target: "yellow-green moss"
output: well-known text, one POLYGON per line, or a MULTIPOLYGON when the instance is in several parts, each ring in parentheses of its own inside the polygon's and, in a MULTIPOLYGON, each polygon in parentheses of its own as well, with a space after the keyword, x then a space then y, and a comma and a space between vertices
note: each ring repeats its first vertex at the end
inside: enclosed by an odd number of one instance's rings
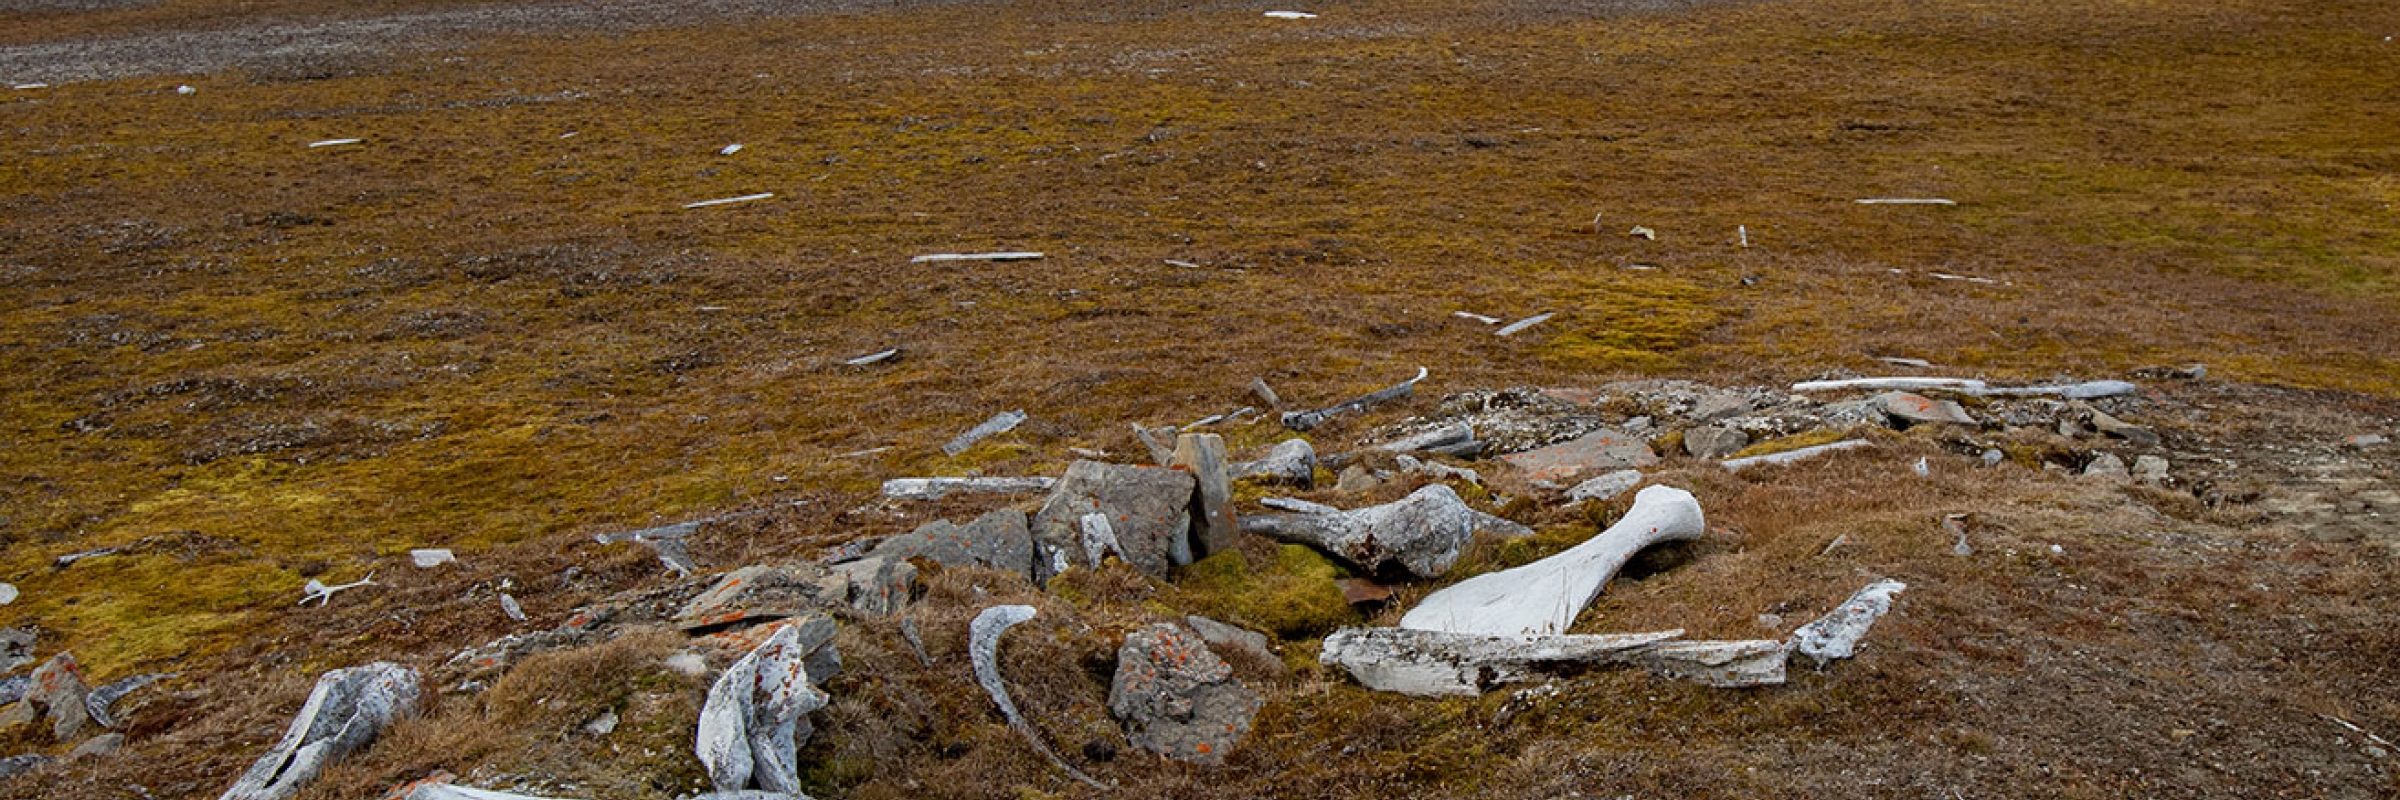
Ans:
POLYGON ((1361 620, 1335 583, 1345 572, 1326 557, 1302 545, 1281 545, 1271 563, 1253 566, 1241 551, 1221 552, 1176 571, 1176 600, 1197 613, 1262 628, 1288 640, 1314 638, 1343 625, 1356 624, 1361 620))
POLYGON ((1785 452, 1802 448, 1836 442, 1848 437, 1848 431, 1841 429, 1821 429, 1756 443, 1738 452, 1732 457, 1743 458, 1785 452))

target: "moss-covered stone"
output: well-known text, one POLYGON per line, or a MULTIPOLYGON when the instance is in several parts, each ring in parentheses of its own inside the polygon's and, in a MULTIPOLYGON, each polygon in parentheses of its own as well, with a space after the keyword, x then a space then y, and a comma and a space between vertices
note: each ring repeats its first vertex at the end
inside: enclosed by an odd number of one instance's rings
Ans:
POLYGON ((1181 569, 1175 577, 1181 604, 1202 614, 1266 629, 1287 640, 1314 638, 1336 628, 1361 622, 1360 616, 1348 605, 1335 581, 1346 574, 1328 558, 1301 545, 1281 545, 1270 563, 1254 566, 1241 550, 1216 554, 1181 569))

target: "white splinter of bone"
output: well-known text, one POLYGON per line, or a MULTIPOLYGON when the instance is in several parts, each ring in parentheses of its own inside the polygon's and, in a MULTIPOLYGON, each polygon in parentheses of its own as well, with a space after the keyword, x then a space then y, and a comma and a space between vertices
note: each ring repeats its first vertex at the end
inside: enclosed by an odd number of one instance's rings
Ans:
POLYGON ((1313 19, 1318 16, 1314 13, 1291 11, 1266 11, 1263 16, 1278 19, 1313 19))
POLYGON ((1034 260, 1043 258, 1044 254, 1040 252, 1012 252, 971 253, 963 254, 951 253, 920 255, 911 258, 911 263, 931 263, 961 261, 1007 261, 1034 260))
POLYGON ((1508 337, 1554 317, 1556 312, 1545 312, 1512 323, 1496 331, 1494 335, 1500 337, 1508 337))
POLYGON ((311 579, 304 588, 304 596, 299 604, 304 605, 311 600, 317 600, 321 608, 327 604, 332 596, 337 592, 361 586, 376 585, 372 579, 375 573, 371 572, 364 579, 347 584, 329 586, 316 579, 311 579))
POLYGON ((310 143, 306 146, 311 149, 356 144, 360 143, 364 140, 356 138, 342 138, 336 139, 323 140, 310 143))
POLYGON ((1856 204, 1875 205, 1938 205, 1953 206, 1958 204, 1953 200, 1938 198, 1870 198, 1856 200, 1856 204))
POLYGON ((1697 500, 1686 490, 1654 485, 1637 492, 1634 505, 1618 523, 1565 552, 1520 567, 1481 575, 1435 592, 1401 618, 1401 628, 1487 635, 1561 634, 1606 583, 1637 551, 1659 542, 1697 539, 1704 531, 1704 518, 1697 500))
POLYGON ((1872 445, 1866 440, 1848 440, 1764 455, 1735 459, 1719 462, 1721 467, 1729 471, 1737 471, 1754 466, 1790 463, 1833 452, 1872 445))
POLYGON ((692 209, 767 199, 774 197, 774 193, 759 193, 747 195, 701 201, 686 204, 681 208, 692 209))
POLYGON ((1807 381, 1793 384, 1793 392, 1806 392, 1855 390, 1880 391, 1894 390, 1901 391, 1916 391, 1930 389, 1939 389, 1971 392, 1985 390, 1987 386, 1984 381, 1969 379, 1918 377, 1880 377, 1839 380, 1807 381))
POLYGON ((1497 318, 1471 312, 1463 311, 1454 311, 1452 316, 1471 320, 1488 325, 1498 324, 1501 320, 1497 318))

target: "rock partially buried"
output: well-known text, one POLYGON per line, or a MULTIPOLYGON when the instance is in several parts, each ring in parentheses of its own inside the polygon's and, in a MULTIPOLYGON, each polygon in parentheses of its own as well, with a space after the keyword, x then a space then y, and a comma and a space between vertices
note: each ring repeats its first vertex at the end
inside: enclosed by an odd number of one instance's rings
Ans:
POLYGON ((1140 572, 1164 580, 1170 567, 1193 561, 1189 513, 1197 482, 1190 473, 1169 468, 1119 465, 1083 460, 1071 464, 1030 524, 1041 555, 1035 568, 1040 583, 1057 574, 1060 559, 1083 567, 1097 567, 1083 558, 1081 543, 1081 520, 1086 514, 1106 514, 1124 560, 1140 572))
POLYGON ((2102 452, 2095 456, 2084 468, 2081 476, 2090 479, 2119 482, 2129 481, 2131 476, 2126 465, 2122 459, 2113 454, 2102 452))
POLYGON ((1270 667, 1281 675, 1283 666, 1270 646, 1268 638, 1264 634, 1198 615, 1187 615, 1184 622, 1221 656, 1227 653, 1236 653, 1270 667))
POLYGON ((959 567, 983 567, 1030 577, 1033 573, 1034 550, 1027 517, 1023 512, 1012 509, 1000 509, 985 514, 962 526, 943 520, 931 521, 909 533, 888 538, 869 551, 868 557, 903 560, 921 557, 946 566, 959 567))
POLYGON ((752 565, 725 574, 707 590, 684 604, 674 619, 675 625, 689 632, 704 632, 742 623, 752 623, 794 616, 826 604, 839 604, 847 598, 828 590, 823 569, 811 566, 752 565))
POLYGON ((1559 483, 1573 480, 1591 472, 1651 466, 1657 463, 1657 457, 1642 439, 1616 430, 1601 429, 1568 441, 1529 451, 1504 456, 1503 460, 1523 471, 1530 480, 1559 483))
POLYGON ((121 679, 91 691, 84 699, 84 706, 91 719, 102 727, 112 729, 121 727, 112 714, 112 708, 120 699, 153 683, 175 677, 175 674, 149 673, 121 679))
POLYGON ((31 672, 31 684, 25 698, 42 712, 42 718, 51 721, 54 737, 62 742, 75 738, 89 721, 86 697, 88 690, 83 669, 71 653, 60 652, 31 672))
POLYGON ((1717 426, 1708 426, 1687 430, 1684 435, 1683 446, 1688 454, 1697 458, 1720 459, 1738 452, 1749 444, 1749 436, 1740 430, 1717 426))
POLYGON ((1263 700, 1234 677, 1230 666, 1210 651, 1201 638, 1172 623, 1157 623, 1130 633, 1120 649, 1109 701, 1110 709, 1127 728, 1128 738, 1137 745, 1170 758, 1207 765, 1220 764, 1247 731, 1263 700))
POLYGON ((1422 578, 1438 577, 1449 569, 1479 529, 1513 537, 1532 533, 1522 525, 1472 509, 1447 485, 1427 485, 1399 501, 1339 513, 1263 515, 1247 518, 1244 530, 1287 542, 1306 544, 1370 573, 1398 570, 1422 578))
POLYGON ((1654 485, 1639 492, 1632 507, 1615 525, 1566 551, 1520 567, 1480 575, 1433 593, 1402 617, 1401 628, 1483 635, 1529 635, 1562 633, 1634 553, 1655 543, 1699 538, 1705 525, 1701 509, 1689 491, 1654 485))
POLYGON ((1954 400, 1936 400, 1908 392, 1894 391, 1879 395, 1873 399, 1890 418, 1904 421, 1909 424, 1947 424, 1976 425, 1976 421, 1954 400))
POLYGON ((254 763, 219 800, 286 800, 319 774, 325 766, 370 743, 391 723, 415 712, 420 693, 418 672, 407 667, 385 661, 359 667, 333 670, 322 676, 279 743, 254 763))
POLYGON ((850 605, 867 616, 880 617, 893 615, 906 608, 913 599, 918 582, 918 572, 915 566, 904 560, 875 557, 838 565, 831 568, 835 573, 847 576, 851 594, 850 605))
POLYGON ((1585 481, 1569 489, 1566 494, 1569 500, 1579 502, 1597 500, 1605 501, 1636 487, 1643 478, 1643 473, 1637 470, 1628 469, 1607 473, 1585 481))

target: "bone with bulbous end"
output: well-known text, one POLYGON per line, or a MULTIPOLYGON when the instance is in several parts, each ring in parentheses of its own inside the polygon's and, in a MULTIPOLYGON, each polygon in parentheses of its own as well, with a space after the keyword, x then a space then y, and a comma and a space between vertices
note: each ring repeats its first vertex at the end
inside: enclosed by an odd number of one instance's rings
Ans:
POLYGON ((1435 592, 1401 618, 1400 628, 1500 636, 1562 633, 1605 584, 1638 551, 1655 543, 1695 539, 1703 533, 1704 519, 1700 506, 1688 491, 1654 485, 1637 493, 1633 505, 1618 523, 1565 552, 1523 566, 1481 575, 1435 592))
POLYGON ((1020 732, 1034 748, 1060 769, 1084 784, 1097 788, 1107 788, 1065 762, 1043 741, 1014 704, 998 671, 997 650, 1001 635, 1010 628, 1035 617, 1036 609, 1023 605, 1002 605, 988 608, 978 614, 970 623, 970 661, 979 684, 996 703, 1011 726, 1020 732))
POLYGON ((1509 536, 1529 535, 1531 531, 1516 523, 1475 510, 1446 485, 1436 484, 1424 487, 1399 501, 1337 513, 1308 513, 1244 516, 1242 530, 1293 543, 1306 544, 1372 573, 1397 568, 1419 577, 1437 577, 1449 569, 1479 529, 1509 536))

